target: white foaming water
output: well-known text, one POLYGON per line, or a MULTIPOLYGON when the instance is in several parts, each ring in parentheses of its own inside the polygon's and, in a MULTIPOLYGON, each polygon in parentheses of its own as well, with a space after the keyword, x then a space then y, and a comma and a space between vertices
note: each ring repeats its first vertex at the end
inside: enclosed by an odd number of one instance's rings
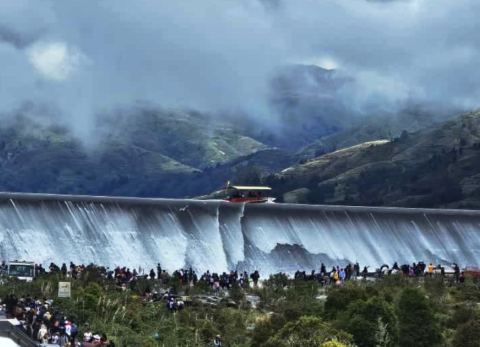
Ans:
POLYGON ((21 347, 21 346, 11 339, 6 337, 0 337, 0 346, 5 347, 21 347))
POLYGON ((227 205, 220 205, 218 209, 218 214, 219 226, 222 239, 223 247, 226 256, 227 262, 230 267, 234 267, 235 265, 245 261, 245 251, 244 236, 242 230, 242 221, 244 213, 244 204, 229 204, 227 205))
POLYGON ((480 264, 480 212, 467 211, 291 205, 283 204, 253 204, 246 205, 212 201, 89 197, 2 193, 0 197, 0 256, 6 260, 20 259, 41 262, 47 265, 52 262, 96 263, 112 267, 122 265, 147 269, 159 263, 168 270, 191 266, 198 271, 225 271, 231 269, 247 270, 260 269, 263 274, 275 272, 316 269, 323 261, 327 266, 357 261, 362 265, 378 266, 385 263, 409 263, 417 261, 449 263, 454 262, 464 265, 480 264))

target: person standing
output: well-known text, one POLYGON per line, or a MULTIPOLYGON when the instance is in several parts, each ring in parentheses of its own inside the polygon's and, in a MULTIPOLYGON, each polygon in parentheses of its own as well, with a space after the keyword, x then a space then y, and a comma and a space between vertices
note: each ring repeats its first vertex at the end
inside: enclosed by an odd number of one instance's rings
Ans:
POLYGON ((454 274, 455 282, 458 283, 459 281, 460 272, 460 268, 459 268, 458 264, 454 263, 454 274))
POLYGON ((354 265, 353 278, 355 280, 358 278, 356 277, 360 275, 360 266, 358 262, 357 261, 354 265))
POLYGON ((428 266, 428 274, 431 278, 433 276, 434 268, 433 264, 431 262, 428 266))
POLYGON ((258 281, 260 277, 260 275, 258 271, 259 270, 255 270, 253 274, 250 275, 250 276, 253 281, 255 289, 258 285, 258 281))

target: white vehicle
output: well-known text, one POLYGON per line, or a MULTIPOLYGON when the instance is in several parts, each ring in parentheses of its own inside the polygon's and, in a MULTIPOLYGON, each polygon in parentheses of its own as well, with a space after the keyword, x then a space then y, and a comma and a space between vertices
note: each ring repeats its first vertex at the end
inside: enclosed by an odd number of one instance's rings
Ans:
POLYGON ((19 261, 11 261, 8 265, 8 273, 7 271, 8 276, 15 277, 22 280, 29 282, 33 280, 35 276, 35 262, 19 261))

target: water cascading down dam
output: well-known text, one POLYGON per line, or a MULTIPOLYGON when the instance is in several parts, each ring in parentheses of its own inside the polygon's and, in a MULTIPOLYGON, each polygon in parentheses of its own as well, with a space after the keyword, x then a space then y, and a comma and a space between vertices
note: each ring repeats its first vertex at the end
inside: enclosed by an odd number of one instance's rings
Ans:
POLYGON ((10 193, 0 193, 0 257, 5 260, 30 260, 47 265, 51 262, 95 263, 113 267, 117 265, 147 268, 154 267, 159 261, 168 271, 190 266, 199 271, 253 270, 258 269, 264 274, 282 271, 318 269, 321 262, 332 265, 356 262, 374 267, 395 262, 406 263, 421 261, 448 264, 455 262, 462 265, 480 264, 480 211, 458 210, 323 206, 282 204, 240 204, 218 201, 128 198, 10 193))

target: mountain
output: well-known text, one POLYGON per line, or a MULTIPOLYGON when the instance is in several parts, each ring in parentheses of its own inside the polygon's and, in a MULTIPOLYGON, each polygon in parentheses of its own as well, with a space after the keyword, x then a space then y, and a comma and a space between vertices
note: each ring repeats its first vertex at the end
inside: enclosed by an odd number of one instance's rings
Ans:
POLYGON ((424 207, 480 208, 480 112, 472 112, 429 128, 410 133, 405 131, 397 138, 363 143, 318 156, 301 164, 295 165, 265 179, 282 197, 283 201, 296 202, 338 204, 424 207))
MULTIPOLYGON (((480 208, 480 111, 467 114, 431 126, 433 120, 426 120, 423 129, 409 132, 405 130, 397 136, 382 136, 380 121, 324 137, 296 153, 267 145, 238 130, 232 123, 213 119, 209 116, 194 112, 176 112, 140 107, 124 117, 118 116, 114 125, 108 117, 101 120, 93 143, 79 140, 65 128, 54 124, 44 124, 21 115, 0 125, 0 190, 53 193, 169 197, 190 197, 206 195, 222 187, 227 180, 244 184, 270 184, 281 201, 307 203, 468 208, 480 208), (321 146, 333 139, 337 140, 333 151, 321 146), (329 152, 319 155, 312 152, 312 148, 329 152)), ((398 132, 402 124, 415 128, 421 125, 391 120, 398 132)))
POLYGON ((351 112, 346 106, 343 99, 339 94, 340 89, 349 83, 351 79, 334 70, 329 70, 313 65, 296 64, 283 67, 277 70, 270 82, 270 94, 269 101, 273 116, 266 126, 260 127, 260 131, 252 131, 251 136, 258 138, 264 143, 295 151, 326 135, 333 134, 350 126, 351 112))
POLYGON ((349 126, 339 131, 329 135, 323 136, 300 149, 296 154, 299 160, 303 161, 314 158, 326 153, 332 152, 338 149, 352 146, 363 142, 372 141, 380 139, 392 139, 399 136, 404 131, 413 132, 433 126, 452 117, 452 113, 439 114, 439 113, 417 105, 409 105, 398 111, 361 117, 353 120, 349 126))
POLYGON ((279 69, 271 81, 271 100, 277 121, 273 124, 265 120, 258 121, 251 115, 208 114, 189 110, 167 110, 143 103, 100 116, 94 134, 80 141, 67 127, 57 124, 54 120, 41 118, 41 112, 34 108, 21 111, 0 124, 0 190, 57 193, 176 197, 195 196, 208 193, 219 188, 228 180, 250 183, 258 182, 262 178, 292 164, 297 158, 291 154, 318 137, 338 131, 346 125, 338 115, 333 119, 330 114, 343 112, 340 102, 335 99, 335 92, 344 81, 335 72, 313 66, 295 65, 279 69))
POLYGON ((108 150, 112 147, 125 147, 132 146, 164 155, 186 165, 197 168, 203 168, 213 166, 268 148, 269 147, 254 139, 239 132, 232 123, 203 113, 192 111, 188 112, 160 110, 152 107, 142 107, 129 110, 128 113, 116 113, 109 117, 104 117, 99 126, 105 130, 101 131, 103 150, 108 150))
POLYGON ((383 111, 367 116, 359 114, 351 115, 341 96, 341 90, 353 81, 339 72, 310 65, 292 65, 279 70, 272 79, 270 100, 275 114, 268 121, 251 115, 211 114, 188 110, 169 110, 143 103, 100 116, 94 134, 81 140, 66 127, 31 110, 21 110, 16 116, 3 117, 0 126, 0 190, 6 191, 183 198, 206 195, 219 189, 229 180, 235 183, 272 185, 280 200, 295 202, 380 205, 477 207, 477 180, 476 133, 478 112, 441 123, 446 117, 421 106, 408 105, 398 111, 383 111))
MULTIPOLYGON (((133 114, 119 115, 114 119, 103 118, 89 144, 88 140, 80 141, 64 127, 49 123, 44 124, 21 114, 0 126, 0 190, 76 194, 97 194, 139 196, 180 197, 191 194, 206 193, 205 189, 210 189, 211 185, 200 187, 194 185, 186 186, 192 179, 208 172, 208 168, 215 167, 238 160, 269 149, 269 147, 252 138, 238 133, 233 126, 194 112, 171 112, 147 108, 135 109, 133 114)), ((217 188, 224 181, 215 183, 217 188)))

